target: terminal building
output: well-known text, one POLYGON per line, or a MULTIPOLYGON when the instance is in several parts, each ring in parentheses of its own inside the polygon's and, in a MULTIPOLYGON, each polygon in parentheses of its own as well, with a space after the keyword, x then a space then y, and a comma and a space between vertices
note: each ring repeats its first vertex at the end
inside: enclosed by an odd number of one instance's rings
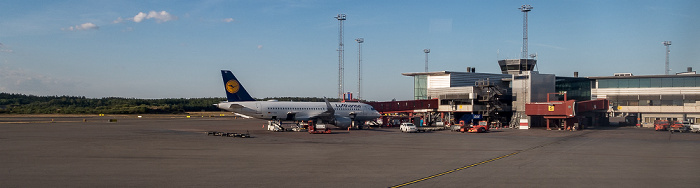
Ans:
MULTIPOLYGON (((525 104, 531 102, 547 102, 547 93, 555 93, 555 76, 550 74, 540 74, 536 71, 531 71, 537 61, 533 59, 519 59, 515 60, 499 60, 503 74, 485 73, 476 73, 473 68, 468 68, 466 72, 454 72, 450 71, 432 72, 405 73, 401 75, 414 77, 414 89, 415 99, 437 99, 439 104, 437 112, 449 114, 447 116, 456 119, 468 114, 481 114, 486 121, 503 126, 514 127, 519 125, 519 119, 526 118, 525 111, 525 104)), ((528 118, 528 122, 534 121, 528 118)), ((458 123, 454 119, 452 123, 458 123)))
POLYGON ((498 61, 502 73, 479 73, 473 68, 468 67, 465 72, 448 71, 405 73, 401 75, 414 77, 414 99, 421 102, 420 104, 409 101, 396 101, 381 103, 374 103, 375 108, 383 112, 408 112, 410 116, 419 115, 435 121, 450 124, 455 124, 466 115, 478 114, 491 125, 502 127, 519 128, 523 123, 527 126, 545 126, 548 122, 545 116, 527 116, 526 111, 526 104, 538 102, 548 102, 550 93, 568 93, 569 99, 582 100, 591 100, 591 80, 586 78, 568 77, 557 77, 552 74, 541 74, 537 71, 533 71, 537 61, 533 59, 508 59, 498 61), (437 106, 429 107, 421 104, 427 100, 434 100, 437 106), (412 106, 417 107, 412 109, 405 109, 412 106), (401 111, 396 107, 402 107, 401 111))
POLYGON ((586 118, 578 117, 555 116, 554 114, 527 114, 526 105, 532 103, 544 103, 561 100, 559 95, 551 95, 549 94, 565 93, 566 100, 583 101, 591 100, 591 80, 587 78, 569 77, 557 77, 552 74, 543 74, 533 70, 537 63, 536 59, 507 59, 497 61, 502 74, 490 73, 477 73, 474 68, 467 68, 467 72, 455 72, 449 71, 433 72, 403 73, 404 76, 414 76, 414 99, 433 99, 438 100, 438 107, 433 110, 441 114, 441 117, 449 117, 445 121, 453 124, 466 115, 480 114, 491 126, 517 128, 529 128, 530 126, 541 127, 549 126, 551 121, 559 127, 574 122, 578 124, 594 125, 598 121, 593 117, 586 118))
POLYGON ((443 120, 451 124, 457 123, 454 119, 459 119, 466 114, 484 114, 484 117, 496 122, 502 123, 508 120, 503 118, 508 116, 511 112, 510 98, 511 98, 509 86, 511 75, 503 74, 475 73, 470 67, 467 72, 457 72, 449 71, 431 72, 403 73, 404 76, 412 76, 414 79, 414 99, 418 100, 425 99, 430 99, 437 100, 438 107, 430 109, 421 109, 427 113, 439 113, 443 120))
POLYGON ((537 63, 536 59, 508 59, 497 61, 502 73, 480 73, 469 67, 464 72, 450 71, 401 73, 414 78, 414 100, 369 103, 379 111, 385 113, 404 113, 412 120, 421 119, 422 125, 455 124, 468 115, 480 114, 491 126, 515 128, 545 127, 552 128, 574 127, 578 129, 590 126, 604 126, 610 123, 644 126, 652 126, 655 119, 696 122, 700 121, 700 76, 689 68, 687 72, 674 75, 657 75, 635 76, 630 73, 599 77, 579 77, 575 71, 573 77, 564 77, 551 74, 543 74, 533 70, 537 63))
POLYGON ((674 75, 653 75, 635 76, 629 73, 603 77, 590 77, 592 84, 591 94, 593 98, 609 99, 611 108, 607 111, 610 117, 626 117, 626 122, 630 124, 639 124, 645 126, 653 126, 654 120, 688 121, 692 123, 700 122, 700 76, 689 67, 687 72, 674 75))

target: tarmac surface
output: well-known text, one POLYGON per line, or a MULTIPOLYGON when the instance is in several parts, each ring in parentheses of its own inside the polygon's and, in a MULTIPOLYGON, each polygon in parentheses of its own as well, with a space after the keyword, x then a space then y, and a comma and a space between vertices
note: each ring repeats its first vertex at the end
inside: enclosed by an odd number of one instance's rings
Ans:
POLYGON ((134 116, 74 116, 44 117, 0 116, 0 187, 282 187, 697 187, 700 182, 700 134, 659 132, 652 129, 627 127, 588 129, 580 131, 548 131, 540 129, 521 130, 501 129, 486 133, 463 133, 444 131, 421 133, 402 133, 396 128, 376 128, 368 130, 332 130, 333 134, 309 134, 305 132, 269 132, 262 127, 267 121, 226 117, 197 117, 144 115, 142 119, 134 116), (207 136, 204 131, 249 132, 253 138, 242 138, 207 136), (110 124, 108 119, 118 119, 110 124))

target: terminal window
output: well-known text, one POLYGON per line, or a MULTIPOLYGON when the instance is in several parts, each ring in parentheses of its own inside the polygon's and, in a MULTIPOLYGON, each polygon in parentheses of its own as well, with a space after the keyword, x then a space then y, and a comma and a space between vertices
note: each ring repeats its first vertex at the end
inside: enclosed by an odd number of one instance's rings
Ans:
POLYGON ((597 84, 598 88, 643 88, 666 87, 700 87, 700 77, 684 77, 680 78, 637 78, 615 79, 598 79, 597 84))
POLYGON ((608 100, 616 105, 623 106, 695 106, 696 102, 700 101, 700 95, 696 94, 687 94, 685 95, 628 95, 608 96, 608 100))

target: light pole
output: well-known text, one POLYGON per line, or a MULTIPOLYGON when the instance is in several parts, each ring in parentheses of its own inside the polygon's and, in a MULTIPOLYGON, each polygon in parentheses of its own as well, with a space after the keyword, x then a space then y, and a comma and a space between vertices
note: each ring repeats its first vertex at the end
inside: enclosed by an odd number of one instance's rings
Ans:
POLYGON ((529 5, 522 5, 521 8, 518 8, 524 13, 523 24, 523 44, 521 58, 525 59, 528 55, 528 12, 530 12, 531 11, 533 7, 529 5))
POLYGON ((354 39, 358 42, 358 86, 357 99, 360 100, 361 98, 361 93, 362 75, 362 44, 364 41, 364 39, 362 38, 356 38, 358 39, 354 39))
POLYGON ((344 88, 344 54, 343 33, 343 23, 346 19, 346 15, 344 14, 338 14, 336 18, 339 22, 339 45, 337 50, 339 54, 338 55, 339 61, 338 59, 339 64, 338 75, 338 98, 341 99, 343 98, 344 88))
POLYGON ((662 43, 665 47, 666 45, 666 51, 665 68, 665 74, 668 75, 669 75, 669 60, 670 50, 669 48, 671 44, 671 41, 665 41, 662 43))

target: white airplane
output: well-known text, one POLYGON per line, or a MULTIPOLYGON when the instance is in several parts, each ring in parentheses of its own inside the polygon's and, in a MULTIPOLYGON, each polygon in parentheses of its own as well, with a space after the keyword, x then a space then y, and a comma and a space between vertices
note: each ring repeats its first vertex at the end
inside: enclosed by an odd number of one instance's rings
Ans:
POLYGON ((375 120, 381 116, 373 107, 367 104, 359 103, 351 103, 329 102, 292 102, 268 101, 255 101, 244 88, 230 70, 221 70, 227 96, 227 100, 214 105, 218 108, 251 117, 255 118, 273 120, 304 121, 312 120, 316 122, 331 124, 339 128, 345 129, 352 125, 352 120, 360 125, 369 120, 375 120))

